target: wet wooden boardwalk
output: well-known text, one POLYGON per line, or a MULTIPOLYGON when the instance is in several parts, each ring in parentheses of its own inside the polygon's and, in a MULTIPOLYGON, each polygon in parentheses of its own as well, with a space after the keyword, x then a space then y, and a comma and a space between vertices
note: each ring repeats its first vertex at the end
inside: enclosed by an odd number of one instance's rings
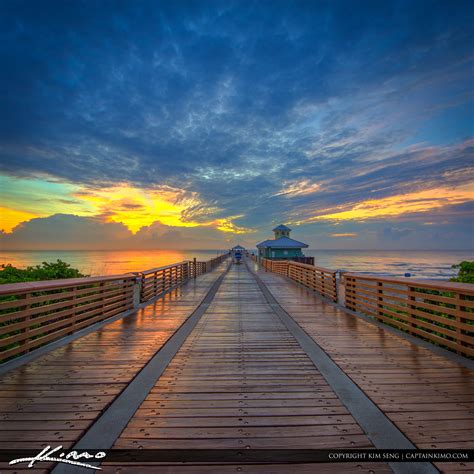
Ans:
MULTIPOLYGON (((105 431, 110 435, 110 426, 103 420, 115 416, 117 434, 111 436, 113 449, 226 449, 361 448, 387 447, 391 437, 401 447, 474 448, 474 371, 353 315, 276 274, 265 272, 252 262, 242 265, 223 264, 213 272, 203 275, 135 313, 68 344, 0 377, 0 448, 40 448, 46 445, 96 448, 105 431), (139 375, 169 349, 173 352, 161 371, 149 372, 150 387, 144 390, 139 375), (129 415, 119 408, 120 400, 129 408, 129 415), (182 341, 174 341, 184 329, 182 341)), ((315 472, 314 463, 249 465, 244 463, 208 464, 191 460, 188 464, 104 462, 101 467, 106 473, 175 472, 315 472)), ((317 465, 317 472, 408 472, 406 465, 356 462, 317 465)), ((473 466, 461 462, 415 465, 419 472, 473 472, 473 466)), ((46 472, 54 466, 26 470, 26 465, 14 469, 1 465, 1 472, 46 472)))

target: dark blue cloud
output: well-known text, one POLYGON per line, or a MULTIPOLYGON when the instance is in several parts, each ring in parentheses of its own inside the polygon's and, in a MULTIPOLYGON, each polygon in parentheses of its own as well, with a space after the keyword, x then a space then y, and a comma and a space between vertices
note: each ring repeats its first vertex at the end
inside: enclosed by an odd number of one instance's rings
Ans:
POLYGON ((384 197, 404 191, 445 184, 447 172, 453 185, 466 181, 466 174, 453 172, 467 168, 473 151, 460 145, 472 120, 472 2, 398 1, 389 2, 217 1, 138 2, 126 1, 30 1, 3 1, 0 19, 0 143, 4 173, 20 176, 35 176, 42 172, 67 181, 90 184, 125 180, 144 186, 164 183, 197 191, 223 215, 235 215, 246 209, 242 224, 254 227, 295 211, 354 202, 371 197, 384 197), (303 179, 323 184, 320 192, 291 199, 276 195, 286 181, 303 179), (450 132, 441 140, 435 134, 445 110, 449 110, 450 132), (424 158, 431 142, 440 148, 424 158), (406 150, 420 139, 426 142, 406 150))

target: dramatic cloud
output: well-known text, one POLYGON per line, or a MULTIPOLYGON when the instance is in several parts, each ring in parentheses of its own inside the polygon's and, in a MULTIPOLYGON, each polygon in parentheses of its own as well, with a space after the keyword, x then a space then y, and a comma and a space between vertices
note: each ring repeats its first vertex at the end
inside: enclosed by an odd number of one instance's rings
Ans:
POLYGON ((440 188, 384 198, 377 200, 369 200, 359 203, 349 210, 328 214, 324 214, 308 219, 308 222, 316 220, 333 220, 337 221, 346 220, 356 220, 361 221, 378 218, 432 212, 437 209, 444 208, 453 205, 474 201, 474 183, 454 189, 440 188))
MULTIPOLYGON (((232 244, 233 240, 228 233, 209 227, 192 228, 169 226, 156 222, 148 226, 143 227, 134 235, 124 224, 112 222, 105 222, 98 218, 59 214, 44 218, 34 218, 18 226, 10 233, 0 233, 0 245, 5 250, 27 249, 31 250, 46 249, 53 250, 76 249, 80 250, 99 249, 154 249, 158 248, 171 249, 194 249, 198 243, 200 249, 222 249, 229 248, 232 244)), ((253 244, 244 240, 242 242, 249 246, 253 244)))
POLYGON ((359 2, 249 1, 101 2, 52 0, 37 2, 19 0, 3 4, 0 20, 0 141, 2 205, 0 228, 9 233, 8 241, 26 242, 21 230, 59 213, 81 217, 105 233, 102 240, 121 240, 115 233, 119 227, 138 236, 158 222, 178 231, 190 246, 196 237, 229 238, 238 233, 252 243, 264 237, 277 222, 299 223, 298 232, 320 247, 336 240, 355 246, 369 242, 377 247, 388 241, 382 229, 408 229, 399 220, 410 221, 410 240, 400 239, 404 245, 422 244, 430 227, 431 241, 439 247, 469 245, 461 220, 446 239, 443 221, 454 208, 473 199, 467 186, 474 181, 472 55, 474 8, 472 2, 434 2, 423 1, 359 2))

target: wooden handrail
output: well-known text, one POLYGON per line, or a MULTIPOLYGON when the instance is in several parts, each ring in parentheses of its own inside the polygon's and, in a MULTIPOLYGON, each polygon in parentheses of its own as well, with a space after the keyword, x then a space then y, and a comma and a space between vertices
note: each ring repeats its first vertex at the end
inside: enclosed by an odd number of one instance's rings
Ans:
POLYGON ((167 269, 170 268, 177 266, 177 265, 186 264, 189 262, 187 261, 183 261, 176 263, 160 267, 158 267, 139 272, 134 272, 137 274, 142 275, 146 275, 157 272, 161 270, 167 269))
POLYGON ((474 285, 469 283, 465 283, 434 280, 413 278, 411 277, 386 277, 373 274, 347 273, 342 273, 343 277, 351 277, 368 280, 369 281, 377 281, 389 283, 394 283, 407 284, 413 287, 413 285, 424 288, 448 291, 461 291, 465 293, 474 295, 474 285))
POLYGON ((454 351, 465 356, 474 357, 474 285, 462 283, 370 275, 364 275, 353 273, 344 273, 343 278, 343 283, 345 290, 345 305, 348 309, 368 315, 382 322, 415 336, 454 351))
POLYGON ((298 266, 303 268, 307 268, 312 270, 315 269, 319 271, 332 274, 336 274, 337 272, 338 271, 322 267, 312 265, 293 261, 289 261, 290 265, 298 266))
POLYGON ((14 283, 4 284, 0 285, 0 296, 7 296, 13 294, 11 293, 17 294, 41 291, 45 291, 60 288, 73 287, 79 285, 98 283, 136 277, 136 273, 128 273, 120 275, 90 277, 86 277, 67 279, 48 280, 14 283))
POLYGON ((302 285, 315 291, 323 296, 328 298, 333 301, 337 301, 337 291, 336 276, 337 272, 329 269, 325 268, 288 260, 273 260, 263 258, 261 262, 265 269, 285 276, 302 285))
POLYGON ((184 284, 197 269, 197 275, 208 272, 224 260, 229 254, 223 254, 204 262, 197 262, 196 269, 192 269, 191 262, 185 261, 139 272, 117 275, 16 283, 0 285, 0 363, 25 353, 100 321, 137 307, 139 303, 162 296, 170 290, 184 284))
POLYGON ((80 278, 10 284, 1 286, 0 311, 0 362, 29 351, 105 319, 133 308, 134 304, 134 289, 137 279, 135 274, 127 274, 105 277, 80 278))

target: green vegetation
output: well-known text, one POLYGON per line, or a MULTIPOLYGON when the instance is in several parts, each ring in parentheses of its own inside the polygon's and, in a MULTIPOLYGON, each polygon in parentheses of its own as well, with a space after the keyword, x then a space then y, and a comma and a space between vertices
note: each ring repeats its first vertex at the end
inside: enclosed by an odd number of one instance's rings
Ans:
POLYGON ((450 281, 456 282, 469 283, 474 284, 474 261, 463 261, 460 263, 452 266, 453 269, 459 269, 457 276, 450 279, 450 281))
POLYGON ((24 269, 20 269, 15 267, 10 264, 0 266, 0 284, 13 283, 32 281, 51 280, 69 278, 77 278, 87 276, 80 273, 79 270, 72 268, 69 264, 58 259, 56 262, 43 262, 42 265, 31 266, 24 269))

